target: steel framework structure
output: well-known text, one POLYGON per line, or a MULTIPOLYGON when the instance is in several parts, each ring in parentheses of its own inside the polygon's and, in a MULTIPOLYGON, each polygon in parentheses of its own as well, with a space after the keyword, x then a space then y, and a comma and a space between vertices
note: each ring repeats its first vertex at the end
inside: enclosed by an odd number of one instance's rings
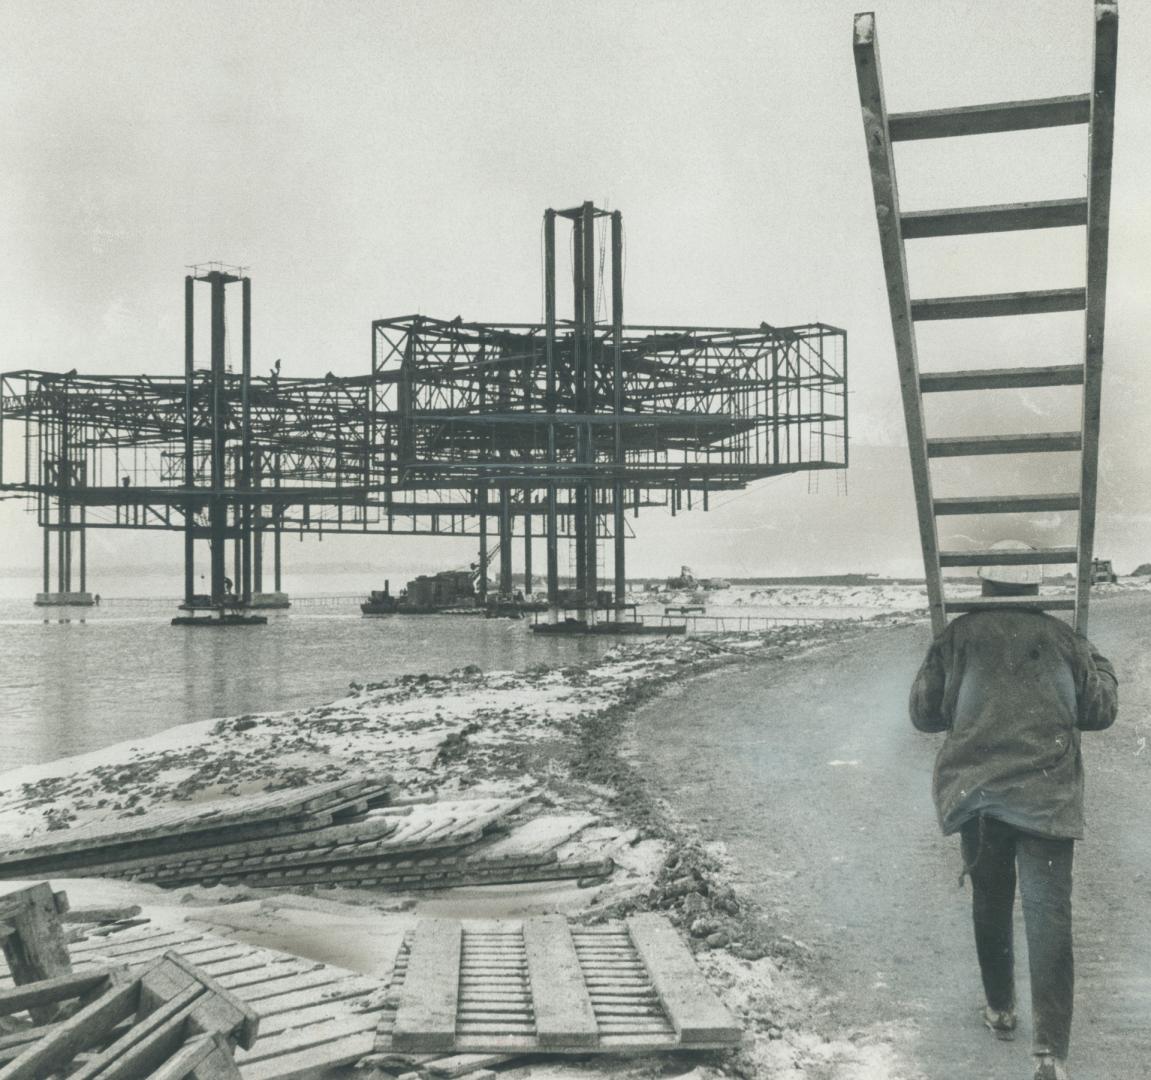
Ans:
POLYGON ((530 580, 533 538, 546 540, 548 598, 560 596, 560 540, 573 540, 576 594, 591 605, 605 564, 601 543, 612 541, 615 603, 624 600, 626 511, 708 507, 711 494, 790 472, 847 467, 846 333, 823 323, 792 327, 624 326, 621 218, 586 203, 572 210, 545 212, 545 321, 501 324, 440 320, 418 315, 373 321, 371 370, 364 376, 296 378, 252 375, 250 279, 237 267, 200 267, 185 279, 185 370, 182 376, 89 376, 25 370, 0 374, 0 438, 13 422, 22 423, 23 463, 18 475, 7 475, 0 455, 0 495, 26 498, 44 532, 44 592, 50 592, 53 539, 59 592, 71 593, 73 561, 78 554, 80 592, 86 590, 86 529, 182 529, 185 537, 185 603, 223 603, 230 569, 241 601, 263 591, 264 537, 272 539, 274 588, 281 587, 281 537, 284 531, 475 535, 480 547, 481 592, 485 591, 490 531, 498 541, 500 592, 511 592, 514 538, 523 538, 523 571, 530 580), (573 236, 572 318, 557 317, 555 241, 557 219, 570 221, 573 236), (198 284, 210 292, 210 357, 207 367, 196 365, 195 297, 198 284), (229 288, 240 286, 241 370, 229 370, 226 343, 229 288), (211 596, 194 594, 196 541, 209 542, 211 596), (596 273, 596 223, 610 230, 611 274, 596 273), (610 321, 597 320, 597 288, 610 296, 610 321))

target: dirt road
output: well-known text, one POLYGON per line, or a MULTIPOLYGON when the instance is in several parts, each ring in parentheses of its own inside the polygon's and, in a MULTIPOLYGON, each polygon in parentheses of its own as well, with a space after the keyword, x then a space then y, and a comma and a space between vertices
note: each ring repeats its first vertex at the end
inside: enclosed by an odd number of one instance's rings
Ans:
MULTIPOLYGON (((812 947, 809 971, 823 992, 832 997, 831 1023, 842 1030, 892 1023, 913 1032, 901 1045, 908 1075, 940 1080, 1026 1080, 1031 1076, 1029 1003, 1022 926, 1016 932, 1021 1024, 1015 1043, 997 1043, 980 1025, 982 997, 971 937, 969 887, 958 889, 958 841, 938 834, 930 793, 931 768, 940 737, 916 733, 907 721, 907 691, 930 638, 926 625, 877 632, 782 663, 751 664, 692 682, 639 713, 634 742, 654 785, 685 821, 699 824, 705 838, 724 841, 738 864, 740 885, 759 899, 777 930, 812 947)), ((1075 1080, 1124 1080, 1151 1075, 1151 744, 1151 596, 1109 599, 1093 609, 1092 638, 1120 675, 1120 719, 1110 731, 1084 735, 1089 834, 1077 848, 1075 895, 1077 992, 1071 1063, 1075 1080)))

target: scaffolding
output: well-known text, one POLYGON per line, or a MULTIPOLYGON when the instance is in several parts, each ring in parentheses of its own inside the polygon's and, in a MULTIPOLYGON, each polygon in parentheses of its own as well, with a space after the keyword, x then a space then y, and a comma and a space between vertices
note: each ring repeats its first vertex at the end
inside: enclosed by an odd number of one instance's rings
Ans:
POLYGON ((585 203, 575 209, 545 212, 545 315, 542 323, 478 323, 416 315, 373 320, 371 368, 365 376, 292 378, 252 373, 250 279, 240 267, 198 266, 185 279, 185 363, 183 376, 92 376, 25 370, 0 374, 0 435, 21 423, 22 474, 13 476, 0 455, 0 495, 25 498, 44 534, 44 593, 51 593, 54 545, 57 591, 71 593, 73 563, 78 563, 80 592, 87 584, 85 533, 90 528, 183 530, 185 538, 185 605, 219 605, 231 594, 242 604, 264 591, 264 543, 271 539, 274 589, 280 592, 283 532, 474 536, 479 546, 480 592, 486 593, 488 559, 498 554, 498 592, 510 595, 518 539, 524 575, 531 580, 533 540, 545 540, 547 597, 560 599, 560 541, 571 542, 577 603, 595 607, 609 544, 612 552, 613 605, 624 603, 628 512, 707 508, 713 494, 791 472, 847 467, 846 333, 829 325, 733 328, 623 324, 622 217, 585 203), (557 317, 556 221, 570 224, 573 250, 571 318, 557 317), (208 364, 197 364, 195 298, 205 285, 210 296, 208 364), (230 371, 226 343, 228 303, 239 292, 242 367, 230 371), (208 545, 212 592, 198 597, 194 587, 198 541, 208 545), (610 276, 596 247, 597 222, 610 237, 610 276), (610 319, 597 319, 597 300, 610 309, 610 319))

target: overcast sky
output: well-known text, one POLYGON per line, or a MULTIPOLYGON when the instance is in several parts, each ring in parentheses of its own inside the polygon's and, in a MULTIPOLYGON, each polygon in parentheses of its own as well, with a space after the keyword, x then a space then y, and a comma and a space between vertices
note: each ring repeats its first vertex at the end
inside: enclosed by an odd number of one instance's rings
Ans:
MULTIPOLYGON (((830 322, 849 331, 853 452, 845 496, 828 474, 811 494, 806 475, 761 483, 706 514, 640 516, 629 568, 638 573, 670 573, 686 562, 705 575, 860 570, 915 573, 919 558, 894 355, 850 46, 854 2, 493 2, 5 2, 0 12, 0 238, 0 368, 170 373, 182 371, 182 283, 186 264, 216 259, 251 267, 255 370, 282 358, 285 376, 367 371, 370 319, 413 312, 487 322, 541 317, 541 211, 589 200, 623 213, 627 238, 626 321, 740 325, 830 322)), ((1151 248, 1147 118, 1151 113, 1151 10, 1126 0, 1121 15, 1098 549, 1125 570, 1151 558, 1151 470, 1146 433, 1151 401, 1148 252, 1151 248)), ((893 111, 1084 92, 1090 87, 1092 21, 1090 0, 1019 3, 875 0, 888 103, 893 111)), ((904 146, 897 161, 905 209, 1080 195, 1085 191, 1086 137, 1080 128, 904 146)), ((1083 230, 909 244, 913 294, 924 296, 1083 284, 1083 230)), ((920 334, 924 368, 1071 362, 1081 357, 1082 318, 1065 316, 973 321, 920 334)), ((1077 427, 1074 390, 1014 395, 1002 415, 984 417, 953 401, 933 419, 932 433, 1077 427)), ((289 559, 335 556, 379 567, 433 565, 439 556, 427 543, 398 538, 290 548, 289 559)), ((103 534, 90 541, 90 584, 128 559, 179 562, 178 537, 103 534)), ((40 543, 33 522, 10 502, 0 506, 8 567, 35 567, 40 543)), ((1068 523, 1053 520, 1025 538, 1046 542, 1068 523)), ((1019 488, 1018 461, 997 489, 1019 488)), ((960 491, 961 478, 939 475, 940 490, 960 491)))

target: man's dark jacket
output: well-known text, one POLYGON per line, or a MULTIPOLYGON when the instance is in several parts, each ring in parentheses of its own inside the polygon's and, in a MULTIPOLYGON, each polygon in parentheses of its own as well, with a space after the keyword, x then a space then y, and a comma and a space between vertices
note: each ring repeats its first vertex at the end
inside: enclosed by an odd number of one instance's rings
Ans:
POLYGON ((912 723, 924 732, 948 731, 936 761, 933 788, 940 824, 945 834, 956 832, 967 821, 981 812, 1041 837, 1083 838, 1083 771, 1079 732, 1108 728, 1117 712, 1117 682, 1112 665, 1062 621, 1038 611, 975 611, 956 619, 932 645, 914 683, 910 703, 912 723))

